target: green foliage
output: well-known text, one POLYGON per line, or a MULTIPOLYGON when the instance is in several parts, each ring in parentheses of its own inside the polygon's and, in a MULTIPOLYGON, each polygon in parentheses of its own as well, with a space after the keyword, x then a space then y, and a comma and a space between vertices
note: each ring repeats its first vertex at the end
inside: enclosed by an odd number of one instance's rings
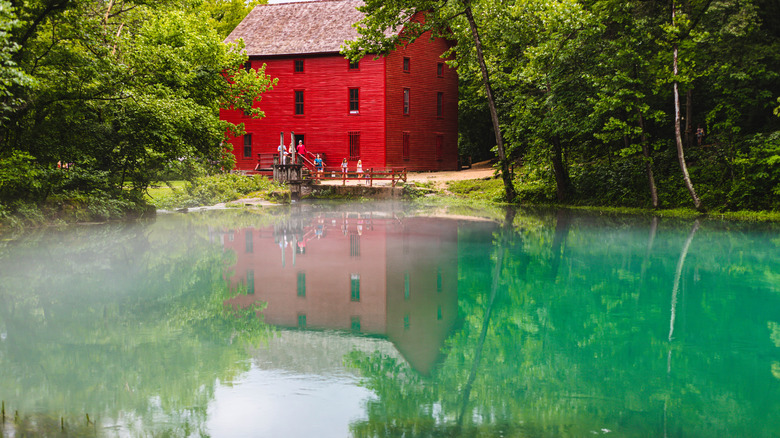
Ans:
POLYGON ((256 117, 262 117, 262 111, 250 107, 273 82, 261 69, 250 74, 242 69, 246 58, 242 45, 225 45, 204 11, 175 3, 140 2, 96 4, 88 0, 79 0, 49 5, 41 0, 21 4, 11 13, 3 5, 0 15, 17 19, 0 29, 0 46, 13 56, 14 66, 32 79, 27 83, 15 82, 7 89, 14 99, 0 99, 10 105, 0 120, 0 156, 10 156, 13 150, 28 153, 43 168, 53 168, 57 162, 74 164, 89 179, 105 181, 103 189, 116 193, 127 188, 139 193, 153 180, 165 179, 168 175, 192 177, 202 169, 209 172, 233 168, 232 155, 222 146, 226 133, 241 129, 219 120, 219 109, 224 106, 245 109, 256 117), (9 32, 8 45, 3 32, 9 32))
POLYGON ((496 202, 502 202, 505 198, 503 182, 499 179, 492 178, 487 180, 474 180, 452 181, 447 184, 447 190, 457 195, 478 200, 484 200, 496 202))
MULTIPOLYGON (((518 190, 531 184, 538 189, 531 198, 547 199, 548 188, 564 185, 570 172, 573 197, 567 202, 603 205, 648 205, 651 199, 645 163, 650 162, 661 202, 666 207, 686 205, 691 201, 683 182, 674 141, 672 80, 679 82, 683 109, 683 139, 691 176, 703 201, 711 209, 752 208, 773 209, 771 156, 756 138, 769 138, 778 130, 777 93, 780 77, 780 35, 776 8, 763 1, 690 2, 680 8, 673 26, 669 8, 659 3, 611 0, 538 2, 482 0, 470 3, 483 21, 480 30, 511 159, 523 164, 523 175, 517 182, 518 190), (672 72, 672 46, 678 46, 679 72, 675 77, 672 72), (706 131, 698 150, 695 132, 699 125, 706 131), (649 158, 640 158, 645 145, 649 158)), ((481 85, 472 50, 458 50, 458 69, 461 82, 461 146, 466 152, 494 147, 481 85)), ((460 19, 451 20, 452 30, 459 41, 468 41, 468 30, 460 19)))
POLYGON ((197 0, 193 2, 199 10, 205 11, 209 15, 212 26, 223 38, 228 36, 232 31, 255 6, 262 4, 266 4, 268 0, 251 0, 247 1, 241 0, 197 0))
POLYGON ((587 204, 598 205, 641 206, 650 207, 643 171, 644 164, 640 158, 636 157, 616 159, 611 163, 603 161, 586 163, 572 169, 572 180, 578 189, 579 201, 587 204))
POLYGON ((0 202, 10 202, 15 200, 26 201, 36 201, 41 199, 43 186, 42 179, 44 173, 41 168, 37 165, 33 156, 28 153, 15 150, 9 158, 0 158, 0 202))
POLYGON ((4 0, 0 2, 0 121, 6 118, 6 113, 19 103, 13 92, 15 88, 28 86, 31 82, 30 77, 21 70, 13 58, 14 54, 18 51, 19 45, 13 40, 12 35, 13 29, 19 27, 21 23, 15 17, 11 3, 4 0))
POLYGON ((734 179, 728 194, 727 204, 730 209, 780 210, 780 131, 766 135, 757 134, 745 142, 745 146, 736 155, 734 162, 734 179))
POLYGON ((158 199, 152 200, 156 207, 166 209, 183 208, 216 204, 232 201, 251 193, 256 196, 265 196, 270 197, 274 194, 285 190, 281 185, 259 175, 248 176, 232 173, 224 173, 210 176, 199 177, 185 184, 184 190, 173 190, 169 196, 164 195, 158 199))

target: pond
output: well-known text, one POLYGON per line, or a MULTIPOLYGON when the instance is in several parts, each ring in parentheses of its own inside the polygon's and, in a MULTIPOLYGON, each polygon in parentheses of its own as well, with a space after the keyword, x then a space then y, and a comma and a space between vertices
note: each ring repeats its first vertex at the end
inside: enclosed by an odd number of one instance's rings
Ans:
POLYGON ((215 437, 592 436, 647 437, 775 436, 780 428, 780 230, 777 226, 519 209, 481 211, 394 203, 304 204, 260 210, 210 210, 160 215, 151 222, 76 226, 39 231, 0 241, 0 393, 3 436, 211 436, 215 437))

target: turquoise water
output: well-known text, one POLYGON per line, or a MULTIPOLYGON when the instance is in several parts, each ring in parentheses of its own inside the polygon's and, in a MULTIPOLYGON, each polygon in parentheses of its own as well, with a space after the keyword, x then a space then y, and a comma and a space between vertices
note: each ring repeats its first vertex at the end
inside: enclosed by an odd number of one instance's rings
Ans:
POLYGON ((361 204, 348 206, 299 205, 257 212, 217 210, 168 215, 143 223, 78 226, 36 232, 0 242, 0 396, 5 410, 4 435, 129 436, 298 437, 484 436, 771 437, 780 434, 780 237, 777 226, 575 214, 569 211, 437 211, 400 204, 361 204))

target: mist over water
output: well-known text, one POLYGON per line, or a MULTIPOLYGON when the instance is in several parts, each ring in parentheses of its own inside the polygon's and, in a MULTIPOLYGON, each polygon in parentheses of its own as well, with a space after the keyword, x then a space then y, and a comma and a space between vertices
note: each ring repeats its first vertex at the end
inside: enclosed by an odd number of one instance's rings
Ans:
POLYGON ((420 436, 773 436, 780 427, 780 234, 776 226, 634 217, 606 217, 564 211, 453 211, 428 209, 401 203, 336 205, 304 204, 263 210, 224 210, 164 215, 150 222, 80 226, 38 231, 0 243, 0 396, 8 414, 17 410, 26 423, 5 422, 4 433, 59 428, 61 417, 71 432, 107 436, 399 436, 413 432, 420 436))

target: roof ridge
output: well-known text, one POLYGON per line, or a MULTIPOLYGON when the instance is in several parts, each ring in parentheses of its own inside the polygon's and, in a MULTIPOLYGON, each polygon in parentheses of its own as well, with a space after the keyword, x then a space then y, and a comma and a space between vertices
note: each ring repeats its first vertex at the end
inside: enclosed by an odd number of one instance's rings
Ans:
POLYGON ((294 4, 299 4, 322 3, 346 2, 359 2, 363 0, 311 0, 299 1, 292 0, 288 1, 274 3, 269 3, 257 5, 258 6, 274 6, 294 4))

